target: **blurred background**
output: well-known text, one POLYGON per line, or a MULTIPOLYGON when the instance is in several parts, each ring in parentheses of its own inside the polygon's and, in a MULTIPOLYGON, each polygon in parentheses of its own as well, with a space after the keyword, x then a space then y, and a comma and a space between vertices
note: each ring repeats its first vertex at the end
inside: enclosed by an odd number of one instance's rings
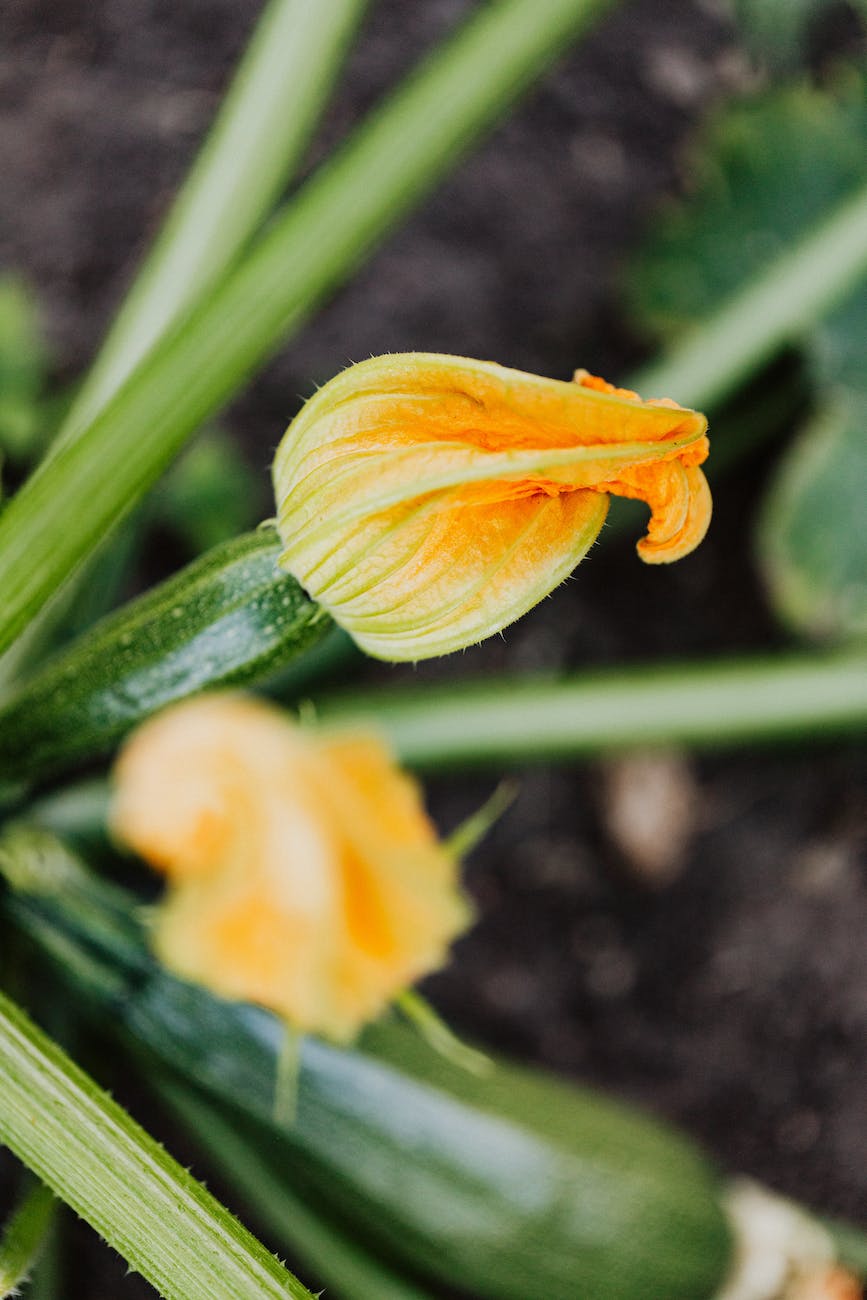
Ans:
MULTIPOLYGON (((820 1209, 867 1221, 867 917, 865 755, 855 740, 701 755, 673 752, 514 770, 519 796, 468 865, 480 922, 425 991, 457 1031, 507 1053, 601 1087, 675 1121, 702 1141, 727 1169, 751 1175, 820 1209)), ((265 371, 220 423, 240 451, 229 521, 240 529, 271 513, 266 471, 278 439, 305 396, 349 362, 390 350, 431 350, 478 356, 565 380, 579 365, 620 384, 655 350, 632 305, 631 268, 655 214, 696 185, 686 145, 732 98, 760 92, 772 75, 747 47, 726 0, 628 0, 603 19, 265 371)), ((210 120, 260 7, 252 0, 100 0, 6 0, 0 56, 0 265, 24 281, 37 306, 50 391, 62 394, 85 369, 210 120)), ((752 391, 781 395, 753 448, 714 481, 715 515, 708 539, 695 555, 668 570, 639 565, 629 534, 605 540, 563 588, 498 640, 416 670, 346 661, 337 679, 384 683, 781 652, 796 642, 772 610, 754 553, 757 508, 784 441, 807 403, 800 359, 791 354, 758 377, 752 391)), ((464 0, 375 0, 309 161, 313 166, 400 75, 473 7, 464 0)), ((829 3, 807 33, 800 76, 820 87, 867 52, 862 25, 852 7, 829 3)), ((130 590, 168 571, 194 547, 166 494, 130 590)), ((490 793, 497 778, 475 774, 427 781, 433 818, 449 831, 490 793)), ((151 1294, 82 1232, 80 1245, 94 1257, 82 1274, 81 1296, 151 1294)), ((718 418, 736 433, 738 406, 718 418)), ((136 1103, 128 1079, 115 1088, 136 1103)))

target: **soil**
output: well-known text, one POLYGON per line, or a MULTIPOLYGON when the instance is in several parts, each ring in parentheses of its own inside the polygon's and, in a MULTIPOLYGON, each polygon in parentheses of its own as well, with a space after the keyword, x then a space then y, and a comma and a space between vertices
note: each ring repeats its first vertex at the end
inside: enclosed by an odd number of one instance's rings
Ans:
MULTIPOLYGON (((472 857, 468 874, 481 919, 427 992, 457 1029, 510 1054, 605 1088, 685 1127, 728 1169, 754 1176, 821 1209, 867 1224, 867 1002, 864 751, 849 743, 741 751, 711 758, 677 755, 521 771, 518 801, 472 857)), ((635 0, 607 17, 267 369, 225 419, 262 471, 299 398, 348 362, 389 350, 427 349, 474 355, 564 378, 579 364, 619 381, 644 354, 646 344, 629 330, 621 300, 625 261, 657 203, 684 183, 680 150, 691 129, 726 95, 748 85, 753 75, 722 3, 711 0, 635 0)), ((84 368, 211 115, 258 5, 250 1, 6 0, 0 70, 0 263, 25 275, 38 296, 60 383, 84 368)), ((573 580, 501 639, 419 671, 420 678, 611 664, 784 649, 752 561, 752 521, 773 452, 753 456, 717 486, 715 525, 699 553, 666 572, 639 566, 628 541, 599 547, 573 580)), ((393 80, 472 6, 462 0, 377 0, 311 157, 321 157, 393 80)), ((76 1298, 88 1300, 152 1295, 83 1230, 76 1228, 76 1298)), ((441 826, 451 828, 491 791, 495 775, 431 780, 430 805, 441 826)), ((371 680, 406 679, 413 671, 369 667, 371 680)), ((818 53, 835 49, 831 26, 818 53)))

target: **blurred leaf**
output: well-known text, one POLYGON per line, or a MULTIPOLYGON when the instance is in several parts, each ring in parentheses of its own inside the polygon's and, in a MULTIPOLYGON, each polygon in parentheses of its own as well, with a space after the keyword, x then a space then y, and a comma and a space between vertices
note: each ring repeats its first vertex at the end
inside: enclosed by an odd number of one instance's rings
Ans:
POLYGON ((21 281, 10 275, 0 276, 0 446, 13 460, 22 461, 36 453, 46 431, 46 422, 42 404, 46 373, 47 358, 42 342, 34 299, 21 281))
POLYGON ((799 631, 816 639, 840 641, 867 635, 867 529, 863 525, 867 485, 867 288, 860 288, 814 332, 809 341, 808 361, 819 393, 820 410, 784 456, 768 494, 759 531, 759 554, 771 595, 782 617, 799 631))
POLYGON ((18 1288, 28 1279, 38 1260, 51 1230, 55 1205, 54 1195, 39 1180, 28 1180, 16 1210, 4 1226, 0 1240, 0 1298, 20 1295, 18 1288))
MULTIPOLYGON (((834 95, 802 86, 773 93, 725 112, 708 133, 696 169, 696 190, 664 218, 636 266, 632 286, 634 302, 642 321, 665 333, 693 326, 765 269, 787 243, 800 241, 864 185, 867 173, 867 80, 851 73, 842 78, 834 95)), ((867 476, 867 288, 856 281, 847 300, 802 337, 819 413, 783 459, 763 513, 758 549, 772 600, 783 620, 805 634, 825 640, 841 640, 867 631, 867 533, 862 525, 867 476)))
MULTIPOLYGON (((809 32, 831 9, 840 7, 839 0, 733 0, 735 13, 748 48, 777 72, 790 70, 804 59, 809 32)), ((849 8, 860 12, 867 18, 867 2, 863 0, 850 0, 849 8)))
POLYGON ((725 110, 701 135, 692 151, 692 189, 683 199, 662 211, 630 270, 629 289, 635 314, 651 330, 668 336, 700 322, 767 268, 769 262, 813 231, 867 181, 867 102, 864 79, 852 75, 842 78, 834 95, 802 86, 777 91, 725 110))
POLYGON ((234 440, 222 429, 210 429, 198 438, 172 469, 154 496, 156 518, 166 523, 183 541, 191 554, 195 556, 252 528, 262 516, 265 500, 263 481, 251 469, 234 440))
POLYGON ((859 287, 839 308, 818 325, 805 343, 809 368, 818 392, 819 411, 782 460, 766 501, 760 533, 760 554, 771 595, 780 614, 797 630, 816 639, 839 641, 867 635, 867 529, 863 528, 864 503, 867 498, 867 287, 859 287))
POLYGON ((809 424, 784 457, 766 500, 759 535, 759 551, 769 589, 779 612, 796 629, 822 641, 867 636, 867 528, 863 527, 867 493, 867 398, 840 393, 809 424))
POLYGON ((177 318, 211 288, 234 262, 266 217, 301 160, 331 92, 367 0, 269 0, 264 6, 215 120, 117 316, 52 451, 75 436, 111 398, 140 361, 177 318))
POLYGON ((818 327, 810 338, 809 360, 816 385, 850 390, 867 401, 867 285, 860 288, 818 327))

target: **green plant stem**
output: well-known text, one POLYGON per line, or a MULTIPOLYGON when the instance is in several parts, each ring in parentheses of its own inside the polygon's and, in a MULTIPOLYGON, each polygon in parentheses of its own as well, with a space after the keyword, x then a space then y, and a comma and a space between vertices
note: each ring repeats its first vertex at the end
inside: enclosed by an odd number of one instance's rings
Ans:
POLYGON ((517 797, 518 789, 517 783, 513 781, 501 781, 484 804, 468 817, 450 834, 445 842, 445 846, 450 855, 458 862, 462 861, 488 833, 505 813, 517 797))
POLYGON ((503 0, 487 5, 389 98, 298 193, 235 271, 151 351, 114 398, 76 438, 43 463, 0 516, 0 651, 21 633, 42 605, 151 485, 203 420, 219 408, 328 292, 334 289, 397 221, 431 189, 449 167, 563 47, 566 40, 609 7, 613 0, 503 0))
POLYGON ((312 1300, 311 1293, 279 1264, 277 1260, 18 1009, 0 993, 0 1140, 101 1234, 167 1300, 265 1300, 269 1297, 312 1300))
POLYGON ((691 331, 667 355, 632 378, 638 392, 648 395, 673 395, 681 404, 701 408, 711 407, 736 389, 738 383, 787 345, 800 339, 807 329, 831 309, 867 271, 867 187, 862 187, 813 233, 770 263, 764 275, 753 281, 705 324, 691 331))
POLYGON ((821 1219, 821 1223, 834 1242, 839 1260, 862 1280, 867 1278, 867 1232, 860 1228, 837 1220, 821 1219))
POLYGON ((66 1265, 63 1234, 63 1225, 61 1216, 55 1213, 35 1267, 28 1281, 27 1300, 56 1300, 69 1294, 71 1289, 66 1278, 66 1265))
POLYGON ((5 1226, 0 1244, 0 1300, 17 1293, 18 1288, 30 1275, 38 1260, 52 1226, 55 1204, 54 1196, 47 1187, 37 1181, 30 1183, 12 1217, 5 1226))
POLYGON ((523 678, 354 694, 316 700, 322 723, 373 722, 387 737, 403 761, 420 768, 510 764, 573 758, 634 747, 671 744, 712 747, 801 735, 863 730, 867 724, 867 651, 862 649, 826 657, 798 656, 582 674, 580 678, 558 680, 523 678))
POLYGON ((270 0, 263 12, 211 130, 161 230, 136 279, 52 449, 52 455, 93 419, 171 322, 225 272, 261 224, 300 161, 332 87, 367 0, 270 0))
POLYGON ((433 1051, 457 1067, 480 1077, 490 1074, 494 1068, 492 1060, 483 1053, 463 1042, 451 1029, 431 1004, 413 988, 407 988, 400 993, 395 1000, 396 1007, 416 1030, 433 1051))

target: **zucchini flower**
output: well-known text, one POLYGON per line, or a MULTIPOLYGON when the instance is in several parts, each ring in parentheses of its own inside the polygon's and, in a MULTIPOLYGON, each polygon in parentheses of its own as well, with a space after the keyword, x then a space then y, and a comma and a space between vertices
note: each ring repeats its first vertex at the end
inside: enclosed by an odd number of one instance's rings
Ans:
POLYGON ((438 841, 415 783, 399 770, 378 738, 361 734, 320 734, 298 726, 274 707, 242 696, 214 695, 180 703, 145 723, 128 742, 116 766, 112 826, 117 837, 168 878, 168 893, 155 913, 153 940, 158 957, 174 972, 229 999, 251 1001, 272 1009, 293 1029, 347 1041, 412 982, 445 963, 450 942, 469 925, 470 908, 459 887, 455 859, 438 841))
POLYGON ((642 499, 651 510, 647 534, 638 544, 638 554, 647 563, 666 563, 685 556, 703 539, 711 514, 710 490, 699 466, 708 454, 705 417, 665 399, 648 401, 579 370, 571 383, 555 381, 473 359, 410 352, 377 358, 350 367, 317 391, 289 427, 277 451, 273 472, 283 550, 280 562, 369 655, 390 660, 416 660, 450 652, 486 638, 520 617, 567 577, 600 534, 611 494, 642 499))

